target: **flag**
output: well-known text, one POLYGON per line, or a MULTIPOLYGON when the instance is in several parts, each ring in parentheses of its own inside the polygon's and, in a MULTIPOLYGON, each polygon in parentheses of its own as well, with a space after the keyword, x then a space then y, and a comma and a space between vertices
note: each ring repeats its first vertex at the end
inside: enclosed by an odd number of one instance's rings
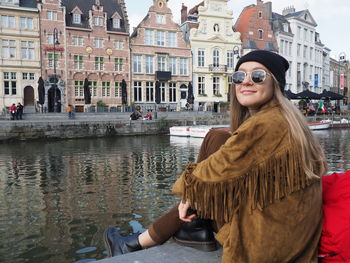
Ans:
POLYGON ((326 108, 324 104, 323 100, 320 100, 318 105, 318 109, 321 109, 322 113, 325 113, 326 112, 326 108))

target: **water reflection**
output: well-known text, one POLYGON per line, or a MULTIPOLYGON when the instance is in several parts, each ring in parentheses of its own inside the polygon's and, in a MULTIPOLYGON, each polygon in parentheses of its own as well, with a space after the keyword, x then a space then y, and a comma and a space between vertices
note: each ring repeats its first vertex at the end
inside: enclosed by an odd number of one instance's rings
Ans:
MULTIPOLYGON (((118 225, 124 233, 140 231, 155 219, 174 205, 177 200, 170 192, 171 186, 188 161, 195 161, 202 139, 172 138, 165 136, 148 136, 144 137, 110 138, 98 139, 4 144, 0 145, 0 262, 88 262, 106 257, 101 234, 107 226, 118 225)), ((341 172, 350 169, 350 130, 332 130, 316 132, 325 149, 330 170, 341 172)))

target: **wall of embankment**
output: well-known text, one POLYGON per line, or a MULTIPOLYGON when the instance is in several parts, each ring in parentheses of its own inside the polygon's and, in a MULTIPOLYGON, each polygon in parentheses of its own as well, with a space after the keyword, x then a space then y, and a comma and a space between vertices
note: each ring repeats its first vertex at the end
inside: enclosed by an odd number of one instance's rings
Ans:
POLYGON ((0 142, 4 142, 20 140, 51 139, 64 139, 115 136, 151 135, 160 134, 165 134, 169 133, 169 127, 174 126, 208 125, 229 124, 228 119, 225 118, 201 120, 191 119, 193 120, 166 120, 166 119, 130 121, 131 120, 71 120, 39 121, 0 121, 0 142))

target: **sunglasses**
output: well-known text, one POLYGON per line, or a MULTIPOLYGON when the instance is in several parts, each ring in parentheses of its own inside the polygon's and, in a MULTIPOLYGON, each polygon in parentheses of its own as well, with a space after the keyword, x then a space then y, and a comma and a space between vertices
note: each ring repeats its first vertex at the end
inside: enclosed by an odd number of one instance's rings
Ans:
POLYGON ((266 75, 270 74, 265 71, 266 70, 259 69, 249 72, 239 71, 234 72, 232 76, 232 80, 234 84, 239 84, 243 83, 243 82, 247 76, 248 75, 250 75, 250 80, 255 83, 261 83, 266 79, 266 75))

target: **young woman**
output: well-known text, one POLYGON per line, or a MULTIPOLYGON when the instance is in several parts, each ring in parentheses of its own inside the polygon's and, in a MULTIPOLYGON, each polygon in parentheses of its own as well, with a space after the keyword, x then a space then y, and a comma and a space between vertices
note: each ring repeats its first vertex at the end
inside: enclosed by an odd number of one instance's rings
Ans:
MULTIPOLYGON (((322 226, 322 213, 321 178, 326 172, 326 162, 320 146, 309 129, 302 115, 283 95, 285 83, 285 74, 289 66, 287 61, 279 55, 268 51, 257 50, 247 54, 238 61, 233 78, 235 85, 231 99, 231 126, 232 134, 219 149, 200 162, 189 164, 174 186, 173 192, 182 196, 182 201, 178 207, 178 212, 174 209, 152 224, 150 229, 138 236, 121 237, 113 227, 107 229, 105 236, 109 250, 113 255, 125 253, 162 243, 181 227, 181 221, 190 222, 197 216, 214 220, 219 230, 215 238, 223 245, 223 262, 317 262, 317 248, 322 226), (197 215, 188 213, 190 207, 197 211, 197 215)), ((210 146, 209 140, 204 140, 202 147, 210 146)))

